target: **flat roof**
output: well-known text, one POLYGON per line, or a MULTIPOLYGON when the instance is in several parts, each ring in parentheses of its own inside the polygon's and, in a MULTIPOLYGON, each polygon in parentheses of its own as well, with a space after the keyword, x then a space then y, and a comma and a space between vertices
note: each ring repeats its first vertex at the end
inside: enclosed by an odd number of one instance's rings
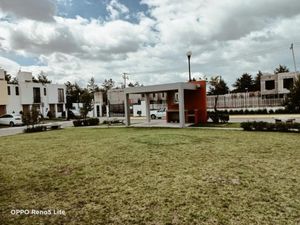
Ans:
POLYGON ((163 84, 157 85, 143 86, 139 87, 135 87, 125 88, 124 91, 125 94, 136 94, 147 93, 164 92, 168 91, 181 89, 188 90, 197 90, 195 89, 199 88, 199 84, 196 84, 188 82, 178 82, 176 83, 163 84))

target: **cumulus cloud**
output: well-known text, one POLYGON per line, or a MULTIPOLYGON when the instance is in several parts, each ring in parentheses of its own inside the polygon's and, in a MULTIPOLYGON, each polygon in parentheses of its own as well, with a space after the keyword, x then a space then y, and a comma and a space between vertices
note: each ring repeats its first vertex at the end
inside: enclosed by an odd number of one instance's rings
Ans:
POLYGON ((87 80, 93 75, 100 81, 110 77, 121 82, 121 73, 128 72, 132 80, 147 84, 166 82, 184 81, 188 78, 186 52, 191 49, 193 53, 191 60, 193 76, 197 78, 203 75, 222 75, 224 79, 231 83, 244 72, 249 72, 255 75, 258 70, 267 71, 273 71, 278 64, 285 64, 291 68, 292 62, 289 48, 290 42, 295 42, 296 57, 300 43, 296 43, 300 36, 295 30, 300 24, 300 2, 295 0, 282 1, 278 0, 268 0, 264 1, 256 0, 237 1, 227 0, 222 1, 212 0, 192 0, 185 2, 178 0, 144 0, 140 3, 148 5, 148 11, 137 13, 137 21, 131 22, 122 18, 130 15, 129 9, 117 0, 110 0, 106 7, 108 14, 107 19, 86 19, 81 17, 69 18, 53 16, 54 22, 46 23, 39 20, 25 19, 16 21, 0 20, 0 50, 11 53, 38 57, 44 66, 35 65, 27 68, 35 71, 41 68, 53 77, 50 79, 65 82, 66 80, 77 81, 87 80))
POLYGON ((9 15, 11 15, 18 18, 25 18, 39 21, 48 22, 54 21, 53 16, 55 15, 56 9, 54 2, 50 0, 21 0, 23 1, 15 0, 1 0, 0 3, 0 10, 5 13, 9 15))
POLYGON ((106 9, 109 14, 108 18, 112 20, 119 19, 120 17, 121 16, 128 15, 129 11, 129 10, 126 6, 122 4, 117 0, 111 0, 109 4, 106 7, 106 9))

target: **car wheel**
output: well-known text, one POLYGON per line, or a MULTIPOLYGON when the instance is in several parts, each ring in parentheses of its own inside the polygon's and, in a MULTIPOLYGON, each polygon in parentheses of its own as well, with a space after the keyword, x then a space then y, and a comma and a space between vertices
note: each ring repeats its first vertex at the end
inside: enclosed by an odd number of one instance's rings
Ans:
POLYGON ((156 117, 153 113, 151 116, 151 119, 156 119, 156 117))
POLYGON ((13 127, 14 125, 15 124, 11 121, 9 124, 10 127, 13 127))

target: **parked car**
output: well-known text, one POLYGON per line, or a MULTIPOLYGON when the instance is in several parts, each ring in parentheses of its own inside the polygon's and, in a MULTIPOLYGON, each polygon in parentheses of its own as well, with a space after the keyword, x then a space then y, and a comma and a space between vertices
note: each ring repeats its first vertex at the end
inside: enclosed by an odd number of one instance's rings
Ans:
POLYGON ((22 119, 23 118, 19 115, 9 114, 5 114, 1 116, 0 117, 0 124, 4 125, 8 125, 12 127, 13 126, 17 125, 21 125, 23 124, 22 119))
POLYGON ((156 119, 156 118, 158 119, 166 116, 166 108, 161 108, 163 109, 155 110, 151 110, 150 113, 151 119, 156 119))

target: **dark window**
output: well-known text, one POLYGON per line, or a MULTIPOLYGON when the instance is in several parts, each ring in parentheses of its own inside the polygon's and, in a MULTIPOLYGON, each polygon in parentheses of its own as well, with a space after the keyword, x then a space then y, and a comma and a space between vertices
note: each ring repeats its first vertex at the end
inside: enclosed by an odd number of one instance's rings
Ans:
POLYGON ((64 89, 60 88, 58 90, 58 102, 61 102, 59 103, 64 102, 64 89))
POLYGON ((8 95, 11 95, 10 85, 9 87, 8 85, 7 89, 8 95))
POLYGON ((63 104, 57 104, 57 112, 61 113, 62 111, 63 113, 63 104))
POLYGON ((165 94, 163 92, 162 95, 163 99, 165 96, 165 94))
POLYGON ((294 78, 285 78, 287 79, 283 79, 283 88, 288 89, 292 88, 294 80, 292 79, 294 78))
POLYGON ((156 95, 154 94, 156 93, 153 93, 153 97, 154 99, 156 95))
POLYGON ((48 95, 47 94, 47 91, 45 87, 44 89, 44 96, 48 95))
POLYGON ((12 118, 14 116, 7 114, 2 116, 0 117, 2 118, 12 118))
POLYGON ((143 94, 141 94, 142 98, 144 98, 146 96, 143 94))
POLYGON ((16 85, 15 90, 16 95, 19 95, 19 87, 17 86, 16 85))
POLYGON ((33 99, 34 103, 41 103, 41 101, 40 88, 34 87, 33 90, 33 99))
POLYGON ((273 80, 269 80, 265 81, 265 89, 267 90, 271 90, 275 89, 275 81, 273 80))

